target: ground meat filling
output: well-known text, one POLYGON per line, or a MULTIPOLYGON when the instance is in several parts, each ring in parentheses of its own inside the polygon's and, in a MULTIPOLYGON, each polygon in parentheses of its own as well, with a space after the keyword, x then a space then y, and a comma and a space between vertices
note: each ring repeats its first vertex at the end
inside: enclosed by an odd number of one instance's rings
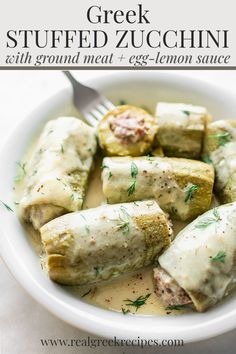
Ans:
POLYGON ((124 112, 111 118, 109 124, 110 124, 110 128, 114 135, 124 143, 128 144, 129 143, 136 143, 144 140, 148 133, 149 129, 145 121, 145 119, 142 115, 136 116, 138 115, 130 110, 124 112))
POLYGON ((162 302, 167 306, 180 305, 186 305, 192 303, 191 299, 190 298, 183 288, 180 287, 171 276, 170 276, 160 267, 158 267, 154 269, 154 280, 155 292, 158 297, 161 298, 162 302))

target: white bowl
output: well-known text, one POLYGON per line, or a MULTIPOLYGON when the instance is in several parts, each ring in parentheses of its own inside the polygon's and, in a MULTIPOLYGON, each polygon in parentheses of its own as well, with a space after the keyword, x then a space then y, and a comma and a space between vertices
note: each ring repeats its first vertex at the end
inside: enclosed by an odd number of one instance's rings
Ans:
MULTIPOLYGON (((0 216, 2 256, 10 270, 19 282, 35 299, 58 317, 79 328, 100 336, 112 338, 135 339, 139 336, 145 339, 157 339, 179 338, 187 342, 200 340, 220 334, 236 327, 236 296, 227 299, 222 303, 207 312, 202 314, 196 313, 177 316, 163 317, 155 316, 126 316, 122 314, 102 309, 89 304, 67 291, 65 287, 60 286, 50 281, 41 269, 39 260, 31 245, 30 241, 15 214, 8 211, 2 207, 0 216)), ((179 75, 153 72, 125 72, 91 81, 88 83, 116 101, 120 99, 127 99, 130 103, 144 104, 153 108, 156 101, 167 101, 186 102, 206 106, 216 119, 223 118, 234 118, 236 113, 236 97, 221 89, 199 80, 186 78, 179 75)), ((35 109, 17 128, 8 140, 0 155, 1 167, 0 174, 1 188, 0 193, 2 201, 7 202, 12 198, 12 188, 16 170, 15 161, 20 160, 32 139, 47 119, 71 112, 72 91, 68 89, 60 92, 35 109)))

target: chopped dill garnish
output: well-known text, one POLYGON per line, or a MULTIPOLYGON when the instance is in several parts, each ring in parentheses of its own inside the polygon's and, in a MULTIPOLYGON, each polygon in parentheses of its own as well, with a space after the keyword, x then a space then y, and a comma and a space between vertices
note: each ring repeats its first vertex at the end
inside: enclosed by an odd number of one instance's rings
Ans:
POLYGON ((31 176, 35 176, 33 175, 37 174, 38 171, 36 170, 34 170, 31 176))
POLYGON ((151 162, 155 161, 153 160, 153 156, 150 154, 147 155, 147 160, 151 162))
POLYGON ((123 235, 126 236, 129 234, 130 228, 130 216, 126 210, 122 205, 120 208, 121 213, 119 215, 118 229, 122 230, 123 235))
POLYGON ((132 195, 135 191, 136 187, 136 180, 138 173, 138 168, 136 164, 132 161, 131 166, 131 183, 128 189, 127 188, 128 196, 132 195))
POLYGON ((88 291, 81 296, 82 298, 86 296, 91 293, 92 289, 91 287, 88 291))
POLYGON ((136 187, 136 179, 132 181, 131 184, 127 190, 128 194, 128 196, 132 195, 135 191, 136 187))
POLYGON ((127 105, 128 103, 128 101, 124 99, 120 99, 119 101, 119 105, 127 105))
POLYGON ((211 260, 212 262, 216 262, 225 263, 226 253, 225 251, 220 251, 215 255, 217 256, 214 256, 211 260))
POLYGON ((186 309, 190 309, 190 306, 186 304, 181 304, 183 305, 179 304, 180 305, 176 304, 178 305, 170 305, 165 308, 165 310, 179 310, 186 309))
POLYGON ((191 200, 192 200, 194 192, 200 187, 197 185, 193 185, 191 186, 187 189, 185 198, 185 202, 187 202, 191 200))
POLYGON ((68 187, 68 185, 64 182, 61 180, 62 179, 57 177, 56 180, 61 182, 65 187, 68 187))
POLYGON ((96 266, 97 267, 94 267, 96 278, 100 273, 100 267, 96 266))
POLYGON ((81 218, 86 222, 85 228, 88 234, 89 232, 90 234, 90 229, 87 223, 87 221, 83 214, 80 214, 81 218))
MULTIPOLYGON (((101 166, 102 171, 103 170, 106 169, 109 169, 109 166, 108 166, 103 163, 101 166)), ((111 171, 109 171, 108 174, 108 181, 113 175, 111 171)))
POLYGON ((199 115, 203 114, 199 112, 195 112, 187 110, 184 110, 182 111, 185 115, 190 116, 192 114, 199 115))
POLYGON ((171 209, 171 213, 175 215, 176 215, 178 210, 174 207, 172 205, 171 209))
POLYGON ((26 174, 26 162, 20 163, 22 162, 18 161, 16 163, 20 168, 22 171, 25 176, 26 174))
POLYGON ((124 309, 122 306, 122 310, 121 308, 123 314, 125 315, 129 313, 131 311, 128 309, 124 309))
POLYGON ((15 178, 15 182, 18 182, 22 180, 26 175, 26 164, 28 163, 24 162, 22 164, 20 161, 16 161, 17 166, 19 167, 21 172, 20 175, 16 176, 15 178))
POLYGON ((5 208, 9 211, 14 212, 12 208, 7 204, 1 200, 0 201, 5 208))
POLYGON ((208 136, 209 138, 213 138, 218 140, 218 144, 219 146, 223 146, 227 143, 231 141, 231 134, 230 136, 229 132, 222 132, 212 135, 208 136))
POLYGON ((190 116, 191 112, 186 110, 181 111, 185 114, 185 115, 190 116))
POLYGON ((141 306, 145 305, 147 300, 151 294, 150 292, 149 294, 148 294, 144 296, 139 296, 136 300, 132 300, 128 299, 122 301, 126 302, 126 306, 132 306, 136 308, 136 312, 141 306))
POLYGON ((108 166, 103 163, 102 162, 101 169, 110 168, 108 166))
POLYGON ((209 155, 205 154, 202 156, 203 163, 204 162, 208 164, 212 164, 213 162, 210 157, 209 155))
POLYGON ((64 152, 64 148, 62 144, 61 145, 61 151, 62 155, 64 152))
POLYGON ((136 164, 132 161, 131 166, 131 176, 132 178, 136 178, 138 174, 138 168, 136 164))
POLYGON ((214 208, 213 211, 213 216, 215 217, 207 217, 202 220, 201 220, 197 223, 195 227, 197 228, 204 229, 208 227, 208 226, 221 220, 220 215, 218 209, 219 208, 214 208))

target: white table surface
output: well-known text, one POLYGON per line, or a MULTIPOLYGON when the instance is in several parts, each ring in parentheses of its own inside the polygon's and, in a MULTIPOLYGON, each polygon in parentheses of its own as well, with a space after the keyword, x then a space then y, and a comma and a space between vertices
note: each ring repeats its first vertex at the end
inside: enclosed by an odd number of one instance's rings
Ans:
MULTIPOLYGON (((40 338, 71 338, 75 339, 86 338, 87 334, 71 326, 56 318, 40 305, 35 302, 16 281, 0 258, 0 354, 13 354, 70 353, 105 353, 126 353, 177 353, 189 354, 196 353, 212 353, 216 354, 221 353, 230 354, 235 352, 236 330, 209 340, 192 344, 188 344, 180 348, 143 349, 133 348, 102 348, 98 349, 67 347, 41 347, 40 338)), ((67 81, 59 71, 5 71, 0 73, 0 142, 3 143, 12 130, 33 108, 45 99, 67 85, 67 81)), ((236 93, 236 71, 187 71, 178 73, 192 77, 197 77, 212 82, 236 93)), ((76 71, 76 76, 82 81, 86 81, 86 79, 103 75, 111 75, 112 71, 76 71)))

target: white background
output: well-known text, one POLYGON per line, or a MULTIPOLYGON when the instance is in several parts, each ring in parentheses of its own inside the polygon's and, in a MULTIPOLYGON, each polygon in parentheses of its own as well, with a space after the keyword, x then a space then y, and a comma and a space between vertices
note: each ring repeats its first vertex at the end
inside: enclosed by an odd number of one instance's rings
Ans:
MULTIPOLYGON (((122 350, 117 348, 101 349, 60 347, 55 348, 51 347, 46 348, 41 346, 40 342, 40 338, 70 338, 79 339, 88 335, 56 318, 35 302, 21 287, 14 279, 1 260, 0 261, 0 354, 13 354, 70 353, 106 353, 123 353, 167 353, 186 354, 199 353, 203 354, 208 353, 212 353, 216 354, 221 353, 230 354, 236 351, 234 345, 235 342, 236 330, 213 339, 198 343, 185 345, 184 348, 165 348, 157 350, 156 348, 142 350, 134 348, 125 348, 122 350)), ((60 71, 2 71, 0 74, 0 140, 3 144, 7 137, 15 127, 33 108, 45 99, 67 85, 69 84, 60 71)), ((200 78, 221 86, 228 90, 234 91, 236 98, 236 72, 224 71, 185 71, 180 73, 187 76, 200 78)), ((101 72, 95 71, 78 71, 73 73, 83 82, 90 78, 106 75, 112 75, 112 71, 101 72)))

